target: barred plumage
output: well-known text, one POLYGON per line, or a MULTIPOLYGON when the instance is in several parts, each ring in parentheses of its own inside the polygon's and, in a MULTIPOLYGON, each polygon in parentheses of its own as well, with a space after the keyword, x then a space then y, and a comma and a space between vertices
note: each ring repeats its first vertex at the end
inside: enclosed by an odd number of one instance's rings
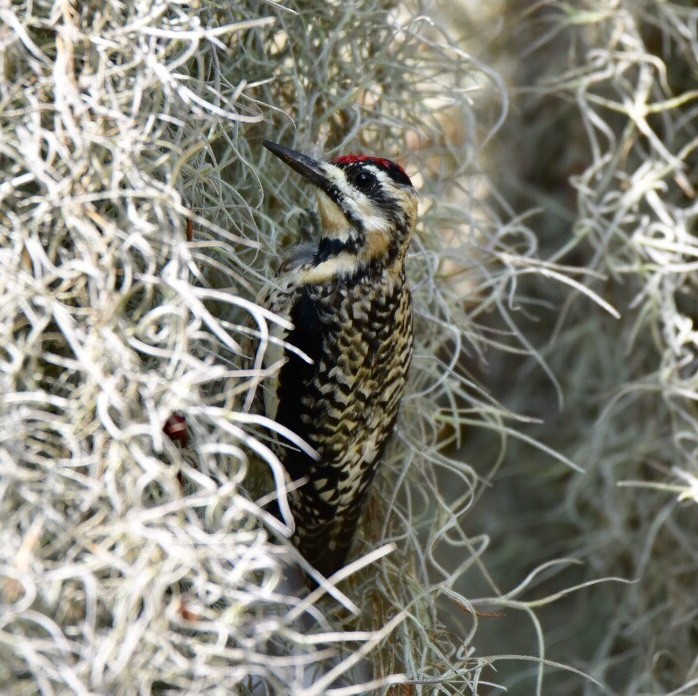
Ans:
POLYGON ((291 321, 294 328, 285 334, 278 328, 276 336, 301 350, 312 362, 275 344, 265 355, 265 365, 284 357, 287 362, 264 389, 265 413, 300 436, 319 453, 319 461, 286 443, 277 442, 275 448, 291 479, 309 479, 289 496, 296 527, 294 542, 309 562, 326 576, 343 566, 367 490, 392 431, 404 389, 413 348, 411 299, 405 280, 404 260, 416 217, 417 199, 409 178, 398 165, 383 159, 352 155, 329 162, 320 162, 272 143, 264 145, 318 187, 320 239, 315 247, 303 247, 282 266, 280 277, 264 289, 260 302, 291 321))

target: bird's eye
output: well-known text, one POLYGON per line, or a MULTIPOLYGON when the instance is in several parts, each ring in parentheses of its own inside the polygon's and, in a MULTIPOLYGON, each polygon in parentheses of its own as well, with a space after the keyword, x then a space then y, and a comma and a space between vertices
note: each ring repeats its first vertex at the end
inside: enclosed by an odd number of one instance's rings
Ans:
POLYGON ((364 170, 360 170, 353 179, 354 184, 360 191, 366 192, 373 188, 373 187, 377 182, 375 175, 368 171, 364 170))

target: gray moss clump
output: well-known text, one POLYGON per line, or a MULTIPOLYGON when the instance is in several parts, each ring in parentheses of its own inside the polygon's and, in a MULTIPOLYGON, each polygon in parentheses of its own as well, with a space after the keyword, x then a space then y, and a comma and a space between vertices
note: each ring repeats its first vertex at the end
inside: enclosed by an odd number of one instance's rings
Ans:
POLYGON ((484 258, 502 247, 495 216, 474 195, 475 183, 455 189, 453 181, 475 167, 477 144, 496 126, 502 111, 477 116, 470 93, 497 88, 495 77, 450 43, 430 19, 383 2, 359 3, 346 10, 335 4, 171 2, 57 4, 38 1, 0 7, 0 286, 4 295, 0 315, 0 419, 0 689, 5 693, 327 693, 331 685, 355 694, 410 678, 442 682, 449 692, 476 691, 483 662, 472 657, 467 631, 454 640, 440 628, 434 603, 440 586, 428 578, 435 561, 422 553, 424 539, 460 545, 462 536, 447 538, 441 514, 447 511, 451 528, 479 485, 472 469, 443 455, 444 426, 432 418, 439 403, 453 410, 461 392, 474 392, 454 369, 470 333, 473 352, 481 338, 469 313, 473 306, 443 273, 447 259, 465 291, 483 294, 483 261, 462 266, 472 246, 484 258), (251 390, 263 375, 243 367, 254 342, 276 318, 252 303, 286 244, 298 240, 308 193, 260 148, 264 137, 307 149, 375 151, 404 162, 423 191, 425 215, 411 262, 420 332, 414 380, 395 445, 376 489, 358 551, 373 568, 342 585, 309 595, 284 579, 294 555, 285 539, 289 528, 265 512, 248 474, 262 465, 283 494, 283 471, 266 446, 265 422, 249 410, 251 390), (434 464, 457 473, 464 492, 438 510, 416 510, 415 492, 434 485, 434 464), (184 450, 162 432, 172 415, 186 418, 188 441, 184 450), (460 123, 457 138, 447 132, 446 122, 460 123))

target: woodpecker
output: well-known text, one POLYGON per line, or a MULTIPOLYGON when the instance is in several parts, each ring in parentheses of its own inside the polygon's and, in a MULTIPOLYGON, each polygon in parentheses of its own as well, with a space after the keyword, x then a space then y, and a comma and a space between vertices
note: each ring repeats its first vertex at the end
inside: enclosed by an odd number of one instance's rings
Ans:
POLYGON ((292 540, 307 561, 326 577, 344 566, 366 493, 394 427, 413 351, 413 328, 411 298, 405 275, 405 258, 417 216, 417 195, 408 176, 400 165, 386 159, 362 155, 346 155, 330 161, 318 160, 265 140, 264 146, 316 187, 319 224, 319 240, 293 249, 281 266, 278 277, 263 289, 259 302, 291 322, 292 330, 277 329, 276 337, 299 350, 294 351, 274 341, 263 360, 267 366, 285 357, 283 365, 262 391, 266 415, 301 437, 317 452, 317 459, 289 444, 277 441, 274 448, 292 481, 304 481, 288 497, 296 528, 292 540))

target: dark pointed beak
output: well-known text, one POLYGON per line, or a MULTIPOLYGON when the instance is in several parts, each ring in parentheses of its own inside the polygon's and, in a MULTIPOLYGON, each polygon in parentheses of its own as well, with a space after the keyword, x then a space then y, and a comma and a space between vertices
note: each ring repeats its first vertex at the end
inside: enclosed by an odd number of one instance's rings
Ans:
POLYGON ((264 140, 263 145, 270 151, 285 163, 312 183, 327 192, 329 181, 322 168, 322 162, 314 159, 304 154, 292 150, 270 141, 264 140))

